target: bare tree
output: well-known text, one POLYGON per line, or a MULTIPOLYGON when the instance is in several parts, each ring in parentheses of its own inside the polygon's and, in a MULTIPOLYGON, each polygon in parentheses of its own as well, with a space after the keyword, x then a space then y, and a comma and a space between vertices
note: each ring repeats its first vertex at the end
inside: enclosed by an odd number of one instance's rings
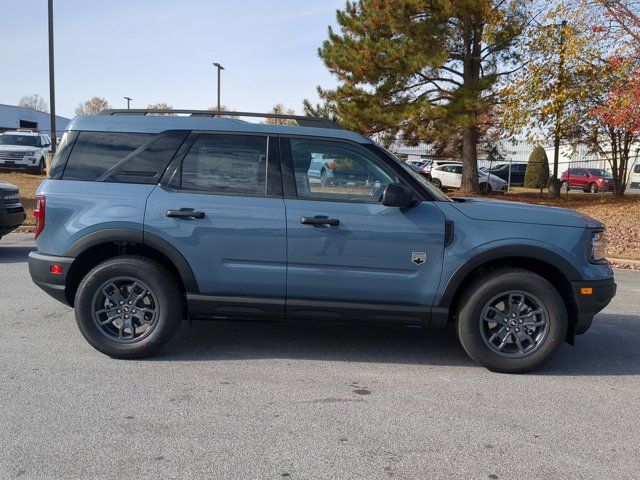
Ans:
POLYGON ((84 102, 79 104, 74 111, 76 116, 85 115, 97 115, 103 110, 111 108, 107 100, 101 97, 94 97, 84 102))
MULTIPOLYGON (((147 109, 168 110, 172 110, 173 106, 165 102, 160 102, 156 103, 150 104, 147 105, 147 109)), ((152 115, 176 115, 172 113, 162 113, 160 114, 149 114, 152 115)))
MULTIPOLYGON (((283 115, 293 115, 296 113, 293 109, 285 107, 282 103, 277 103, 268 113, 272 114, 283 115)), ((280 125, 297 125, 297 123, 293 120, 274 118, 266 118, 264 122, 265 124, 280 125)))
POLYGON ((22 96, 18 104, 18 106, 26 108, 30 108, 38 111, 45 112, 49 112, 49 108, 48 104, 43 97, 38 94, 31 94, 22 96))

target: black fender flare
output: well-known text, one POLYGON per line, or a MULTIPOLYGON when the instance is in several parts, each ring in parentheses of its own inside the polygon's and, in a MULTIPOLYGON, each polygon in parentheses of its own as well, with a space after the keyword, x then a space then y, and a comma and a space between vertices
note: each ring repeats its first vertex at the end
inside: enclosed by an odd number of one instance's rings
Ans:
POLYGON ((458 268, 448 281, 440 301, 439 306, 449 308, 453 302, 455 294, 460 286, 470 273, 484 264, 497 260, 511 258, 516 258, 533 260, 542 262, 557 270, 569 281, 578 281, 582 279, 580 274, 573 264, 562 256, 556 253, 542 247, 529 245, 509 245, 492 248, 470 258, 460 266, 458 268))
POLYGON ((92 232, 75 241, 66 251, 64 256, 69 257, 76 257, 88 249, 104 243, 114 242, 135 243, 153 248, 168 258, 173 264, 177 270, 188 293, 199 293, 198 285, 190 265, 181 253, 167 241, 156 235, 136 229, 128 228, 109 228, 103 230, 92 232))

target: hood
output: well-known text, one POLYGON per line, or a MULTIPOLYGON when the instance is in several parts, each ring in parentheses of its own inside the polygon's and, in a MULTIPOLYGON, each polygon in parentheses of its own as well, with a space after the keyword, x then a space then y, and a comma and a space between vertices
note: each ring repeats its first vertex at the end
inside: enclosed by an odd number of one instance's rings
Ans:
POLYGON ((33 151, 40 149, 40 147, 34 146, 12 145, 0 145, 0 151, 22 152, 33 151))
POLYGON ((579 212, 562 208, 488 199, 473 197, 460 197, 455 199, 455 208, 467 217, 477 220, 496 221, 516 223, 585 228, 604 228, 603 224, 579 212))
POLYGON ((4 182, 0 181, 0 192, 4 194, 11 193, 18 193, 19 189, 15 186, 11 184, 4 182))

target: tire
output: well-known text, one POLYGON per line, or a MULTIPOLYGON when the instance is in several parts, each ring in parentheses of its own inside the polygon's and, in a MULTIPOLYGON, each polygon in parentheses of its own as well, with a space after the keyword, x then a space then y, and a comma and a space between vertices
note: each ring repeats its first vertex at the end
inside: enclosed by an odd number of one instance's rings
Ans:
POLYGON ((75 299, 75 315, 78 326, 85 339, 97 350, 114 358, 127 359, 147 357, 157 352, 173 337, 182 319, 182 299, 181 290, 174 276, 164 267, 158 263, 144 257, 130 256, 119 256, 97 265, 81 281, 75 299), (127 330, 124 317, 128 311, 132 327, 127 330), (98 323, 103 321, 108 322, 101 327, 98 323), (143 290, 148 291, 142 299, 143 290), (98 310, 109 310, 106 314, 98 310))
POLYGON ((558 352, 567 334, 568 322, 566 307, 558 291, 544 278, 530 271, 519 269, 501 269, 485 275, 477 279, 465 290, 459 304, 456 322, 456 328, 459 339, 467 354, 476 362, 492 371, 506 373, 523 373, 535 370, 543 366, 558 352), (500 310, 508 312, 506 298, 514 305, 513 309, 521 311, 513 319, 511 314, 505 314, 506 320, 496 312, 500 310), (525 303, 526 309, 519 307, 512 301, 510 295, 519 300, 518 294, 536 304, 529 311, 530 303, 525 303), (490 305, 501 305, 501 298, 505 299, 505 308, 497 307, 492 311, 490 305), (497 343, 503 344, 503 337, 507 342, 499 352, 497 343), (497 333, 498 335, 491 348, 491 340, 497 333), (523 336, 527 336, 534 341, 530 342, 523 336), (497 321, 485 320, 492 317, 497 321), (526 312, 534 315, 527 316, 526 312))
POLYGON ((41 158, 37 166, 31 168, 31 172, 34 174, 39 175, 44 175, 46 172, 46 166, 44 158, 41 158))
POLYGON ((431 181, 433 185, 437 188, 442 190, 442 182, 437 178, 432 178, 431 181))
POLYGON ((593 183, 591 183, 589 187, 589 191, 594 194, 599 192, 597 184, 593 183))
POLYGON ((561 190, 564 192, 568 192, 569 188, 569 185, 567 181, 563 181, 561 184, 561 190))
POLYGON ((484 182, 479 185, 480 189, 480 192, 483 193, 487 194, 492 193, 492 188, 490 184, 486 182, 484 182))

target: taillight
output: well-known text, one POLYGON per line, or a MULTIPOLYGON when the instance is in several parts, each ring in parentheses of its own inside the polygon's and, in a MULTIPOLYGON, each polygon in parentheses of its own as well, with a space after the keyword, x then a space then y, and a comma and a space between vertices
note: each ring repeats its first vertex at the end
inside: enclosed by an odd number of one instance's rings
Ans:
POLYGON ((46 200, 44 195, 35 195, 36 204, 35 202, 34 216, 36 220, 35 235, 36 239, 42 231, 45 225, 46 204, 46 200))

